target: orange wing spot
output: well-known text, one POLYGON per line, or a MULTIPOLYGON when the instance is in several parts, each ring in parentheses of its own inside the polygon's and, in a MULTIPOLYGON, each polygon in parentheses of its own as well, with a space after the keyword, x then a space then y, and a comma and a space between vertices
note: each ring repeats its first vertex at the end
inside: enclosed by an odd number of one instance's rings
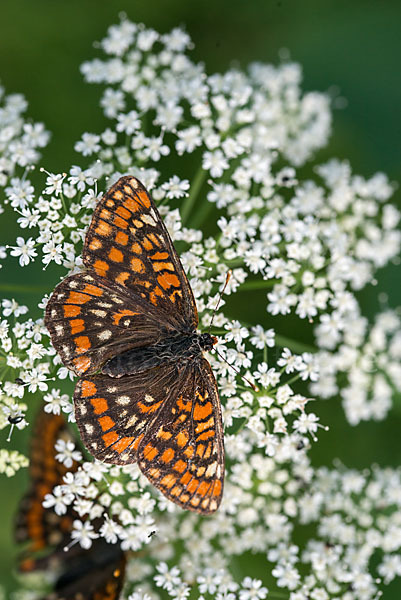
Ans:
POLYGON ((175 486, 170 492, 171 495, 174 496, 179 496, 182 490, 182 488, 178 486, 175 486))
POLYGON ((145 236, 142 241, 143 246, 145 249, 145 250, 149 251, 153 249, 153 245, 149 238, 145 236))
POLYGON ((144 226, 143 222, 139 220, 135 219, 132 220, 134 221, 132 221, 136 228, 140 229, 140 228, 144 226))
POLYGON ((189 501, 190 497, 188 494, 181 494, 180 499, 181 502, 186 503, 189 501))
POLYGON ((153 264, 153 268, 155 272, 158 272, 164 270, 174 271, 175 270, 174 265, 170 262, 154 262, 153 264))
POLYGON ((160 288, 157 286, 151 292, 150 291, 149 298, 152 304, 157 305, 157 297, 164 297, 164 295, 160 288))
POLYGON ((79 336, 73 339, 76 346, 76 351, 80 354, 87 352, 90 349, 91 345, 89 338, 86 336, 79 336))
POLYGON ((136 213, 140 207, 140 206, 137 201, 136 201, 132 198, 126 198, 123 204, 126 209, 128 209, 132 213, 136 213))
POLYGON ((111 199, 108 199, 106 202, 106 206, 110 208, 115 206, 115 202, 111 199))
POLYGON ((169 296, 170 300, 174 303, 175 303, 175 296, 178 295, 180 297, 182 297, 182 293, 181 290, 174 290, 169 296))
POLYGON ((131 249, 134 253, 139 254, 143 253, 142 252, 142 248, 140 244, 136 242, 132 244, 131 249))
POLYGON ((159 402, 152 405, 148 405, 141 403, 143 402, 138 402, 137 405, 141 413, 152 413, 156 411, 159 407, 161 405, 162 401, 159 402))
POLYGON ((148 472, 148 475, 154 479, 159 479, 160 475, 160 470, 156 468, 150 468, 148 472))
POLYGON ((144 435, 142 432, 136 439, 133 445, 133 449, 136 450, 137 450, 138 447, 140 442, 144 436, 144 435))
POLYGON ((205 481, 202 481, 199 486, 197 490, 197 494, 204 497, 205 496, 207 495, 209 491, 212 484, 205 481))
POLYGON ((165 260, 169 258, 169 256, 168 252, 157 252, 150 257, 153 260, 165 260))
POLYGON ((103 244, 102 243, 99 239, 95 238, 90 242, 89 246, 90 250, 98 250, 98 249, 102 248, 103 244))
POLYGON ((110 432, 103 435, 102 438, 106 447, 108 447, 118 441, 118 434, 115 432, 110 432))
POLYGON ((160 438, 164 440, 168 440, 172 437, 172 433, 168 432, 163 430, 163 427, 161 427, 158 432, 156 436, 158 438, 160 438))
POLYGON ((145 271, 145 266, 144 264, 139 258, 133 257, 130 262, 131 262, 131 266, 133 271, 137 273, 144 273, 145 271))
POLYGON ((206 448, 206 451, 204 455, 204 458, 207 459, 211 456, 212 450, 212 445, 209 443, 206 448))
POLYGON ((122 318, 125 316, 127 316, 138 315, 139 313, 134 312, 128 309, 124 309, 119 312, 114 314, 113 317, 113 323, 118 326, 121 319, 122 318))
POLYGON ((123 452, 133 441, 135 437, 123 437, 123 438, 113 445, 113 450, 117 451, 119 454, 123 452))
POLYGON ((159 453, 157 449, 153 446, 151 444, 147 444, 144 449, 143 451, 143 455, 146 460, 150 461, 154 459, 157 455, 159 453))
POLYGON ((191 444, 191 446, 189 446, 184 450, 184 454, 187 458, 191 459, 195 453, 194 448, 191 444))
MULTIPOLYGON (((94 398, 90 400, 90 401, 94 409, 94 413, 98 415, 98 414, 102 414, 108 410, 108 403, 106 399, 104 398, 94 398)), ((96 392, 96 387, 95 390, 96 392)))
POLYGON ((147 208, 148 208, 152 205, 151 204, 148 194, 144 191, 140 191, 136 193, 140 199, 142 204, 147 208))
POLYGON ((183 473, 187 468, 187 463, 180 459, 175 463, 173 467, 174 469, 175 470, 181 473, 183 473))
POLYGON ((119 244, 124 246, 127 245, 129 239, 127 234, 121 231, 117 231, 115 238, 115 242, 119 244))
MULTIPOLYGON (((214 437, 215 435, 215 434, 214 430, 208 430, 210 431, 206 431, 198 436, 197 440, 206 440, 214 437)), ((205 457, 206 459, 206 456, 205 457)))
POLYGON ((94 268, 97 274, 104 277, 109 268, 109 265, 104 261, 100 260, 96 260, 93 265, 94 268))
POLYGON ((177 401, 177 406, 180 410, 188 412, 191 410, 192 406, 192 402, 193 401, 189 400, 186 402, 183 401, 182 397, 181 395, 177 401))
POLYGON ((87 397, 95 395, 97 391, 96 385, 92 382, 87 380, 83 380, 81 386, 81 396, 83 397, 87 397))
POLYGON ((99 417, 98 422, 103 431, 107 431, 114 427, 115 426, 115 422, 112 418, 108 416, 103 416, 105 417, 99 417))
POLYGON ((192 476, 188 471, 180 478, 180 482, 184 485, 185 485, 191 481, 192 477, 192 476))
POLYGON ((131 212, 127 210, 124 206, 119 206, 115 211, 118 215, 126 220, 129 220, 131 217, 131 212))
POLYGON ((105 222, 106 221, 99 221, 98 224, 97 228, 95 230, 96 233, 103 237, 107 237, 110 235, 112 228, 110 224, 105 222))
POLYGON ((74 335, 81 332, 85 330, 84 320, 82 319, 74 319, 70 321, 71 330, 71 334, 74 335))
POLYGON ((74 304, 84 304, 90 300, 91 299, 89 295, 81 293, 81 292, 70 291, 70 292, 69 296, 66 302, 74 304))
POLYGON ((199 480, 195 478, 194 477, 187 486, 187 488, 186 488, 189 493, 194 493, 197 489, 199 484, 199 480))
POLYGON ((109 219, 110 219, 111 214, 110 211, 104 208, 103 208, 100 213, 98 217, 106 221, 109 219))
POLYGON ((110 250, 108 255, 110 259, 114 262, 118 262, 119 263, 123 262, 124 258, 124 256, 122 252, 116 248, 112 247, 110 250))
POLYGON ((220 480, 216 480, 214 483, 213 491, 213 495, 216 496, 220 496, 222 488, 222 485, 220 480))
POLYGON ((173 449, 171 448, 167 448, 169 449, 166 449, 161 457, 161 460, 165 463, 167 463, 171 461, 174 457, 175 453, 173 449))
POLYGON ((213 416, 207 421, 202 423, 198 423, 198 424, 195 430, 196 433, 200 433, 203 431, 210 429, 214 427, 214 420, 213 416))
POLYGON ((180 282, 178 278, 175 274, 167 273, 166 273, 159 275, 157 278, 158 282, 164 290, 172 286, 176 287, 180 287, 180 282))
POLYGON ((128 223, 126 220, 115 214, 114 217, 114 225, 119 228, 122 229, 127 229, 128 227, 128 223))
POLYGON ((182 431, 178 433, 178 434, 176 437, 176 441, 179 447, 181 447, 181 448, 187 444, 189 439, 188 435, 182 431))
POLYGON ((196 449, 196 453, 201 459, 205 451, 205 445, 201 444, 198 444, 196 449))
POLYGON ((122 192, 119 190, 118 190, 114 192, 113 197, 116 200, 120 200, 124 197, 122 192))
POLYGON ((148 237, 157 247, 161 247, 162 243, 158 237, 152 232, 153 233, 149 233, 148 237))
POLYGON ((200 498, 194 497, 191 500, 191 505, 195 507, 197 507, 200 503, 200 498))
POLYGON ((194 410, 193 416, 196 421, 205 419, 212 411, 212 406, 211 402, 207 402, 206 404, 202 405, 196 404, 194 410))
POLYGON ((90 361, 89 357, 85 357, 81 356, 83 357, 78 357, 73 360, 73 362, 77 371, 81 374, 85 373, 89 368, 91 364, 91 359, 90 361))
POLYGON ((81 307, 73 305, 64 305, 63 308, 64 312, 64 316, 68 318, 73 317, 79 315, 81 311, 81 307))
POLYGON ((163 486, 170 488, 174 485, 176 481, 176 477, 172 474, 169 474, 164 476, 160 483, 163 486))
POLYGON ((116 282, 122 285, 125 285, 126 280, 130 277, 130 273, 126 272, 121 272, 115 279, 116 282))
POLYGON ((83 290, 82 291, 83 293, 88 294, 94 296, 101 297, 103 294, 103 290, 91 284, 87 284, 83 290))

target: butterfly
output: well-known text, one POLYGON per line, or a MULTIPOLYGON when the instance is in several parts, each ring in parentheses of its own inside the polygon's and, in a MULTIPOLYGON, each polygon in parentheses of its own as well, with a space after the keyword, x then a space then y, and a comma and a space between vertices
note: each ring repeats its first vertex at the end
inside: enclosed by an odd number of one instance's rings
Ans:
POLYGON ((129 175, 119 179, 100 200, 94 212, 84 243, 82 258, 86 271, 65 278, 55 289, 46 307, 45 321, 54 347, 65 365, 79 376, 74 395, 75 417, 83 443, 94 457, 106 463, 124 465, 136 462, 144 475, 169 499, 183 508, 206 514, 214 512, 221 502, 224 478, 224 447, 221 409, 215 377, 203 352, 212 349, 217 339, 208 333, 197 333, 198 315, 193 293, 166 227, 151 197, 139 180, 129 175))
POLYGON ((54 486, 63 484, 63 478, 67 471, 73 472, 77 470, 76 462, 70 470, 56 460, 55 442, 59 439, 75 442, 61 415, 46 414, 42 410, 36 420, 31 450, 29 471, 31 482, 30 488, 21 501, 15 523, 15 538, 18 543, 30 542, 19 558, 19 570, 23 573, 35 571, 46 571, 52 574, 57 573, 52 592, 46 596, 46 600, 118 600, 124 581, 126 556, 119 546, 109 544, 101 537, 94 539, 91 547, 88 551, 75 544, 66 552, 64 548, 70 540, 74 520, 80 517, 69 506, 65 515, 59 515, 50 510, 46 510, 42 504, 46 494, 51 493, 54 486))

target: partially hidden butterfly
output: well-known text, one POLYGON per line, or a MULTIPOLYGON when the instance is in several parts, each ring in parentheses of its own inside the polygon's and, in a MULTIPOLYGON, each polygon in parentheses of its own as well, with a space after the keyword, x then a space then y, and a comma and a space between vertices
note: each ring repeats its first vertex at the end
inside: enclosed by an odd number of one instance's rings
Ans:
POLYGON ((51 509, 44 509, 43 504, 46 495, 52 492, 54 486, 63 484, 63 478, 67 471, 73 472, 77 470, 77 462, 70 470, 56 460, 55 442, 59 439, 75 441, 62 417, 41 411, 36 420, 30 456, 30 489, 22 499, 16 516, 15 537, 18 543, 26 542, 27 546, 19 557, 19 572, 26 573, 37 571, 44 571, 53 577, 53 591, 46 596, 44 600, 117 600, 123 587, 126 561, 125 554, 118 545, 111 545, 101 537, 94 539, 91 548, 87 550, 77 544, 65 551, 64 549, 71 540, 71 533, 74 520, 79 518, 70 505, 65 515, 58 515, 51 509))
POLYGON ((65 278, 55 289, 47 305, 45 319, 54 346, 65 365, 80 377, 74 393, 75 414, 82 441, 93 456, 104 462, 121 465, 137 462, 144 475, 169 499, 183 508, 206 514, 216 511, 222 498, 224 475, 224 446, 221 410, 216 381, 204 352, 212 349, 217 340, 208 333, 199 334, 197 309, 192 291, 168 232, 150 195, 136 177, 126 176, 120 178, 101 199, 94 212, 85 240, 82 257, 86 271, 65 278))

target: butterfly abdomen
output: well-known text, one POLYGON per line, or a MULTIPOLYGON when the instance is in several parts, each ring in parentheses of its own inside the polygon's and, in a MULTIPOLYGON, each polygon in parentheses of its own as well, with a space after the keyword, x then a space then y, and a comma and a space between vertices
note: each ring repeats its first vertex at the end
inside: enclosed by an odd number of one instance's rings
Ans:
POLYGON ((102 368, 102 373, 111 377, 121 377, 125 375, 132 375, 167 363, 195 360, 201 356, 203 349, 211 349, 213 342, 209 345, 209 334, 199 334, 195 332, 181 333, 167 337, 157 344, 139 348, 135 348, 122 353, 109 360, 102 368), (204 336, 208 337, 207 341, 204 336))

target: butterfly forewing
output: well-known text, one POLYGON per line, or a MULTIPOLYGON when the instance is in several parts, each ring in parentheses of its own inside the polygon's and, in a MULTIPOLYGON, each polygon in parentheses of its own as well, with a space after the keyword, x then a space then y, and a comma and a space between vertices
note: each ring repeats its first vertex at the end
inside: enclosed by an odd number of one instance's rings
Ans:
POLYGON ((153 201, 141 183, 135 178, 127 176, 119 179, 102 198, 96 208, 86 237, 83 254, 83 263, 95 271, 97 275, 118 283, 132 290, 136 295, 145 299, 152 305, 167 313, 176 323, 195 328, 198 323, 196 307, 192 292, 166 228, 153 201))

